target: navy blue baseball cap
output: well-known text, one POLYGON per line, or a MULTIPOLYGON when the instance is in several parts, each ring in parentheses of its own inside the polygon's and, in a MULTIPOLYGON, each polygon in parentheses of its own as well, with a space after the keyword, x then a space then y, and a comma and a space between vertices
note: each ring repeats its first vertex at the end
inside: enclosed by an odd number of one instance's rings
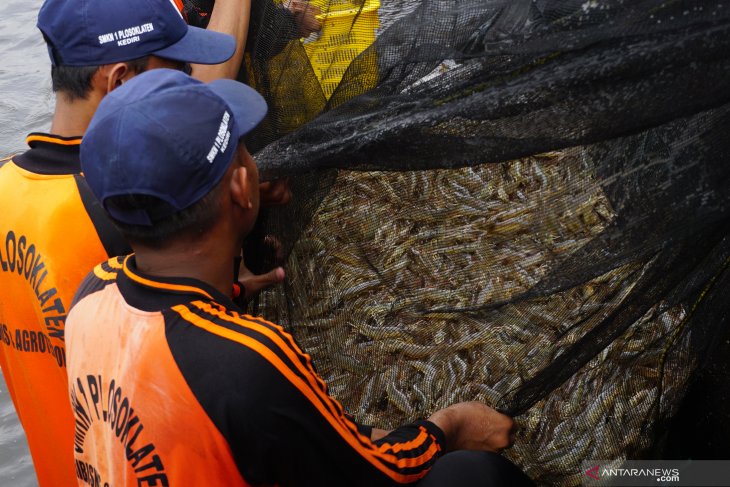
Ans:
POLYGON ((37 27, 43 32, 48 44, 51 60, 54 65, 77 66, 92 66, 132 60, 153 54, 160 57, 178 61, 205 64, 216 64, 224 62, 234 54, 236 46, 234 37, 228 35, 188 26, 173 0, 46 0, 39 12, 37 27))
POLYGON ((121 223, 148 226, 196 203, 211 191, 221 180, 233 159, 240 138, 255 128, 268 112, 266 102, 255 90, 237 81, 222 79, 205 84, 179 71, 167 69, 154 69, 136 76, 103 98, 82 140, 80 156, 82 170, 92 191, 113 219, 121 223), (166 203, 162 211, 141 207, 123 210, 107 204, 108 198, 121 195, 146 195, 158 198, 166 203))

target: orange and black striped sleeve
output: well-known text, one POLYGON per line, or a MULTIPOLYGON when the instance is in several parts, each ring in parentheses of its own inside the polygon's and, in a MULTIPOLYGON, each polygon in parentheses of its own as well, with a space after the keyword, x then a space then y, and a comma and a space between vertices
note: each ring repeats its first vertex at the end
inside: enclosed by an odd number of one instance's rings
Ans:
POLYGON ((87 296, 101 290, 110 284, 116 282, 117 275, 118 271, 122 268, 122 264, 125 256, 121 256, 112 258, 97 265, 93 268, 91 272, 86 276, 77 289, 71 304, 71 309, 82 299, 87 296))
POLYGON ((338 402, 327 394, 326 386, 313 368, 310 357, 301 351, 290 334, 277 325, 259 318, 239 314, 211 301, 201 300, 176 305, 164 311, 167 341, 175 361, 197 399, 228 442, 241 473, 251 484, 302 485, 366 485, 371 486, 415 483, 425 475, 444 450, 443 432, 433 423, 422 421, 403 426, 376 443, 363 435, 338 402))

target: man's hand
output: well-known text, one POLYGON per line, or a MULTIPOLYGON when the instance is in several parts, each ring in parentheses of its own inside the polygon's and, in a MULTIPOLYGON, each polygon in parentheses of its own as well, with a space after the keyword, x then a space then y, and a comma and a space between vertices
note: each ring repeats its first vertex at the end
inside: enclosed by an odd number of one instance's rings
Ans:
POLYGON ((314 32, 317 32, 321 30, 321 25, 316 16, 320 14, 321 10, 317 6, 310 4, 310 2, 306 0, 292 0, 286 4, 286 6, 294 16, 295 21, 298 29, 298 35, 302 38, 307 37, 314 32))
POLYGON ((261 292, 264 289, 283 282, 285 278, 285 272, 282 267, 278 267, 264 274, 258 275, 253 274, 244 264, 242 259, 239 269, 238 283, 243 287, 243 299, 249 299, 261 292))
POLYGON ((494 452, 500 452, 514 443, 515 424, 513 420, 480 402, 472 401, 455 404, 434 413, 429 419, 443 430, 447 439, 447 450, 478 450, 494 452))
POLYGON ((260 197, 260 203, 262 207, 278 206, 286 204, 290 201, 292 195, 288 183, 288 177, 260 183, 259 187, 260 197))
MULTIPOLYGON (((255 296, 264 289, 278 284, 284 281, 286 275, 283 267, 277 267, 267 273, 256 275, 246 267, 242 258, 239 266, 238 281, 243 289, 241 298, 245 301, 255 296)), ((260 183, 259 188, 261 207, 267 207, 285 205, 291 200, 292 195, 288 183, 288 177, 260 183)), ((273 257, 275 262, 280 262, 284 258, 281 254, 281 243, 274 237, 269 235, 264 238, 261 244, 273 257)))

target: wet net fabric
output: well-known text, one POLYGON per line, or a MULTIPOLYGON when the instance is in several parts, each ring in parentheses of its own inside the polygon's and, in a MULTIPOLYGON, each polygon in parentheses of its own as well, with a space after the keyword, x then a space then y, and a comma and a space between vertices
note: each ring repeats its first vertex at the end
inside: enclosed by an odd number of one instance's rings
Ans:
MULTIPOLYGON (((667 429, 707 361, 727 339, 730 270, 730 2, 719 1, 382 0, 372 43, 348 62, 337 85, 324 87, 306 46, 317 37, 299 40, 285 5, 254 1, 246 65, 240 75, 265 95, 272 111, 249 142, 264 178, 289 177, 295 199, 285 207, 264 210, 246 253, 247 261, 259 272, 283 262, 288 282, 261 295, 251 308, 290 329, 317 365, 331 391, 360 421, 389 428, 459 401, 480 399, 513 415, 521 428, 509 457, 542 485, 578 485, 582 460, 661 456, 667 429), (278 257, 257 244, 270 234, 282 244, 278 257)), ((331 2, 318 4, 323 15, 339 6, 331 2)))

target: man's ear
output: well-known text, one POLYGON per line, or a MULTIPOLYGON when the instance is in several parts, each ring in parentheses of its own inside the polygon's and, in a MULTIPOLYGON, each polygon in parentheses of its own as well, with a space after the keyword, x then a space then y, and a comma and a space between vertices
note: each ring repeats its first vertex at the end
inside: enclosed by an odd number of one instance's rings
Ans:
POLYGON ((97 72, 96 76, 102 76, 101 84, 105 90, 105 95, 122 85, 125 81, 131 77, 132 73, 128 63, 117 63, 105 66, 97 72))
POLYGON ((231 196, 234 202, 244 209, 251 209, 253 206, 251 195, 251 189, 248 181, 247 168, 243 166, 238 166, 233 171, 231 181, 231 196))

